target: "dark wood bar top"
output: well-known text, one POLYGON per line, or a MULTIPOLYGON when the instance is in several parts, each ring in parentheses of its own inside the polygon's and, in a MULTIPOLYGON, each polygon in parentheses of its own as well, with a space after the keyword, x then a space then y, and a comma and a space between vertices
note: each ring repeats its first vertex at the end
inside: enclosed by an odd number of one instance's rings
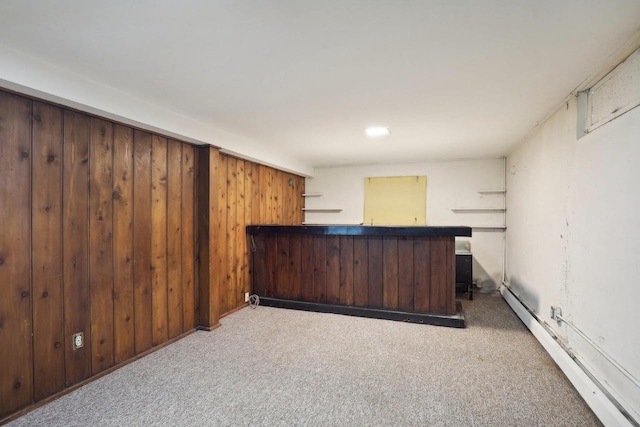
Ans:
POLYGON ((311 225, 293 226, 271 225, 251 225, 246 227, 246 231, 250 235, 294 234, 299 235, 352 236, 393 236, 400 237, 404 236, 413 237, 472 237, 472 228, 465 226, 430 226, 424 227, 402 226, 375 226, 353 225, 311 225))

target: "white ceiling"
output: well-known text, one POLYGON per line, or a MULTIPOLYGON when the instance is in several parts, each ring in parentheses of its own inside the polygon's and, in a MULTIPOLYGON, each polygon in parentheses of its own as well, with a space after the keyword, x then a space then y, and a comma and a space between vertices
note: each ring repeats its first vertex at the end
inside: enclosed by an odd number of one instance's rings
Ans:
POLYGON ((125 1, 77 0, 64 1, 0 0, 0 44, 149 102, 295 158, 311 166, 425 161, 460 158, 484 158, 504 155, 588 76, 599 70, 640 28, 640 0, 367 0, 233 0, 147 0, 125 1), (391 135, 381 139, 368 139, 362 130, 371 125, 390 126, 391 135))

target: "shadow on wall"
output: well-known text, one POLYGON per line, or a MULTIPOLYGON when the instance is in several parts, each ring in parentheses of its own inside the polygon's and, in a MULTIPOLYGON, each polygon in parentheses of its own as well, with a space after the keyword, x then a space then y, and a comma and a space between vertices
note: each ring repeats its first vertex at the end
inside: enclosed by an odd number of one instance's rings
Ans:
POLYGON ((531 289, 524 286, 518 276, 511 276, 510 281, 510 288, 515 295, 531 310, 538 315, 540 314, 540 299, 538 294, 534 293, 531 289))
POLYGON ((476 285, 479 289, 479 293, 495 293, 498 289, 498 285, 489 273, 483 267, 478 261, 475 256, 472 259, 473 276, 477 278, 476 281, 476 285))

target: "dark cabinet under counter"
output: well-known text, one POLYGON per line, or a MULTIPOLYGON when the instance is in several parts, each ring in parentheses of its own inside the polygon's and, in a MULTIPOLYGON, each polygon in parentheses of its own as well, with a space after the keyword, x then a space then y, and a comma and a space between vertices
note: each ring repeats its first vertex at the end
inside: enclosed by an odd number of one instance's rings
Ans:
POLYGON ((252 279, 253 293, 259 296, 262 305, 362 316, 457 327, 464 327, 464 317, 460 303, 455 300, 456 269, 455 252, 455 236, 471 236, 471 227, 402 227, 346 226, 273 226, 253 225, 246 227, 252 250, 252 279))

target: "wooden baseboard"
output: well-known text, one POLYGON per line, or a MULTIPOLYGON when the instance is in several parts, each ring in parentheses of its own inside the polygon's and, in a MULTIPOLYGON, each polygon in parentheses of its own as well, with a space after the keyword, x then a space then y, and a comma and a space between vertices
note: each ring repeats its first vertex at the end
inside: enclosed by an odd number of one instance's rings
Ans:
POLYGON ((243 304, 225 313, 220 316, 221 319, 238 311, 242 309, 247 307, 249 305, 248 301, 247 303, 243 303, 243 304))

